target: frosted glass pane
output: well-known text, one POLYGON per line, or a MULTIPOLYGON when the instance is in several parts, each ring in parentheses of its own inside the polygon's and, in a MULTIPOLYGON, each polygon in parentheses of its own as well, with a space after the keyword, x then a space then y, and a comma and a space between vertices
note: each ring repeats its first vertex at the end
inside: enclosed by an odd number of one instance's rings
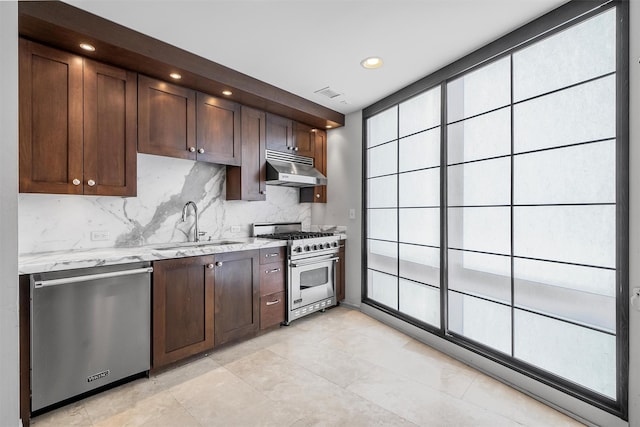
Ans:
POLYGON ((615 399, 616 393, 616 337, 614 336, 519 310, 516 310, 514 320, 514 356, 526 362, 589 388, 597 392, 615 399))
POLYGON ((455 250, 448 250, 448 288, 465 293, 511 304, 511 264, 510 257, 455 250))
POLYGON ((517 101, 554 90, 614 71, 616 66, 616 11, 614 7, 609 11, 592 18, 514 53, 513 58, 514 98, 517 101))
POLYGON ((511 201, 511 158, 500 158, 498 159, 481 161, 448 167, 448 206, 510 205, 511 201))
POLYGON ((472 250, 499 254, 510 255, 510 207, 477 207, 473 208, 448 208, 448 243, 451 248, 472 250))
POLYGON ((368 150, 367 176, 370 177, 392 174, 397 172, 397 141, 392 142, 372 148, 368 150))
POLYGON ((397 275, 398 257, 397 253, 398 251, 398 244, 396 243, 387 242, 372 240, 368 240, 368 253, 367 264, 368 268, 385 272, 390 274, 397 275))
POLYGON ((447 88, 447 119, 449 123, 494 109, 509 104, 511 99, 510 88, 510 56, 505 58, 495 61, 448 83, 447 88))
POLYGON ((372 270, 368 270, 368 281, 367 296, 376 301, 395 309, 398 307, 398 281, 397 277, 377 272, 372 270))
POLYGON ((400 264, 400 276, 406 278, 418 281, 432 286, 439 287, 440 283, 440 249, 415 245, 400 244, 399 250, 400 264))
POLYGON ((447 150, 448 164, 464 162, 511 154, 511 111, 510 106, 496 111, 449 125, 447 129, 447 150))
POLYGON ((375 239, 397 241, 397 209, 368 209, 368 232, 367 237, 375 239))
POLYGON ((521 152, 602 139, 616 138, 616 104, 615 75, 607 77, 518 104, 514 106, 514 152, 521 152))
POLYGON ((615 206, 561 206, 539 207, 514 207, 514 255, 524 257, 567 262, 596 266, 615 268, 616 230, 615 206))
POLYGON ((397 175, 376 178, 372 178, 367 180, 368 185, 367 202, 369 208, 397 207, 397 175))
POLYGON ((412 243, 433 246, 439 246, 440 242, 440 212, 439 208, 423 208, 419 209, 399 209, 400 241, 406 243, 412 243))
POLYGON ((615 271, 603 269, 575 266, 563 264, 525 260, 516 260, 514 267, 515 271, 514 290, 515 306, 594 327, 614 333, 616 328, 615 317, 616 309, 614 293, 615 289, 615 271), (549 282, 544 282, 542 278, 532 279, 536 276, 545 276, 550 278, 549 282), (567 286, 560 286, 553 284, 562 280, 567 286), (520 278, 523 274, 533 278, 529 279, 520 278), (552 273, 557 273, 559 277, 550 277, 552 273), (610 296, 603 295, 602 292, 610 293, 610 296))
POLYGON ((435 168, 414 172, 403 173, 399 175, 399 205, 402 207, 417 207, 440 206, 440 168, 435 168))
POLYGON ((514 204, 598 203, 615 203, 616 199, 615 152, 615 140, 601 142, 514 156, 514 204))
POLYGON ((407 280, 399 279, 399 311, 417 319, 437 327, 440 327, 440 294, 439 290, 407 280))
POLYGON ((397 107, 395 106, 367 119, 367 147, 371 147, 397 139, 397 107))
POLYGON ((440 165, 440 128, 437 128, 407 137, 400 140, 399 171, 406 171, 426 168, 440 165))
POLYGON ((441 117, 440 107, 441 103, 440 86, 438 86, 420 95, 414 97, 400 104, 399 109, 400 122, 399 127, 401 137, 434 127, 440 125, 441 117))
POLYGON ((514 260, 514 278, 518 281, 525 281, 537 283, 604 296, 615 297, 615 286, 616 274, 615 270, 578 266, 553 262, 539 261, 516 258, 514 260))
POLYGON ((449 330, 464 336, 470 339, 507 354, 511 354, 511 311, 510 307, 449 291, 448 305, 449 311, 449 330))

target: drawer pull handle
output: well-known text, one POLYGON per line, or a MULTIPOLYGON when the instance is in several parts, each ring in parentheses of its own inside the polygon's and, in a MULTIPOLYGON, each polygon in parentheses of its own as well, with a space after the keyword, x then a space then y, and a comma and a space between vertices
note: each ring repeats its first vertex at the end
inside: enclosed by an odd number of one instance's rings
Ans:
POLYGON ((266 302, 266 306, 269 306, 274 305, 280 303, 280 299, 273 301, 268 301, 266 302))
POLYGON ((266 274, 279 272, 282 270, 279 268, 274 268, 276 269, 269 270, 265 270, 265 272, 266 274))
POLYGON ((266 254, 265 257, 267 258, 271 257, 275 257, 279 255, 279 253, 268 253, 270 254, 266 254))

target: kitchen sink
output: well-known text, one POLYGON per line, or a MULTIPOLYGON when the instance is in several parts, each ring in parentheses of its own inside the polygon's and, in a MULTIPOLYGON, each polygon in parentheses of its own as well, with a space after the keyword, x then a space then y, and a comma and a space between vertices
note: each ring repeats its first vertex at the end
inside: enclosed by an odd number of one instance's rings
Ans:
POLYGON ((154 245, 150 246, 154 249, 161 250, 182 249, 195 248, 199 248, 215 246, 221 246, 225 245, 238 244, 243 243, 239 241, 223 240, 214 240, 216 241, 194 242, 169 243, 154 245))

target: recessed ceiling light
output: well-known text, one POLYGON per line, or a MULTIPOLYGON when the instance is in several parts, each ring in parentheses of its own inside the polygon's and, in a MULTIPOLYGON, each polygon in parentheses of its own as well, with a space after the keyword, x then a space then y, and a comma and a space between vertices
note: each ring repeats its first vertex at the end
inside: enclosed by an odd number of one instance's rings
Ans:
POLYGON ((169 76, 174 79, 177 79, 175 80, 181 79, 182 76, 178 73, 177 73, 173 72, 175 73, 170 73, 169 76))
POLYGON ((330 129, 334 126, 328 125, 326 125, 327 130, 328 129, 330 129))
POLYGON ((94 46, 90 44, 86 43, 81 43, 79 46, 84 50, 93 52, 94 51, 96 50, 94 46))
POLYGON ((228 90, 224 90, 223 89, 222 94, 226 96, 230 96, 232 95, 232 91, 228 90))
POLYGON ((383 64, 383 60, 379 57, 369 57, 361 61, 361 65, 365 68, 370 69, 375 69, 381 67, 383 64))

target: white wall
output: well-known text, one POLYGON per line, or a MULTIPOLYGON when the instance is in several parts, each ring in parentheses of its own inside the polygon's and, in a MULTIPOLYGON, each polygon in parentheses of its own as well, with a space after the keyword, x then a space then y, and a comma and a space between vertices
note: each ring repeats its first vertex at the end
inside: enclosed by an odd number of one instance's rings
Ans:
POLYGON ((17 1, 1 1, 0 6, 0 144, 1 149, 0 162, 0 426, 19 426, 19 378, 18 309, 17 280, 18 276, 17 261, 17 197, 18 93, 17 36, 18 32, 17 9, 17 1))
POLYGON ((327 176, 328 180, 326 204, 312 205, 311 220, 313 224, 347 225, 346 261, 346 294, 345 303, 354 306, 359 306, 361 299, 361 222, 362 213, 361 209, 362 191, 362 115, 361 111, 346 115, 344 127, 328 131, 327 144, 327 176), (349 219, 349 209, 355 209, 356 219, 349 219))

